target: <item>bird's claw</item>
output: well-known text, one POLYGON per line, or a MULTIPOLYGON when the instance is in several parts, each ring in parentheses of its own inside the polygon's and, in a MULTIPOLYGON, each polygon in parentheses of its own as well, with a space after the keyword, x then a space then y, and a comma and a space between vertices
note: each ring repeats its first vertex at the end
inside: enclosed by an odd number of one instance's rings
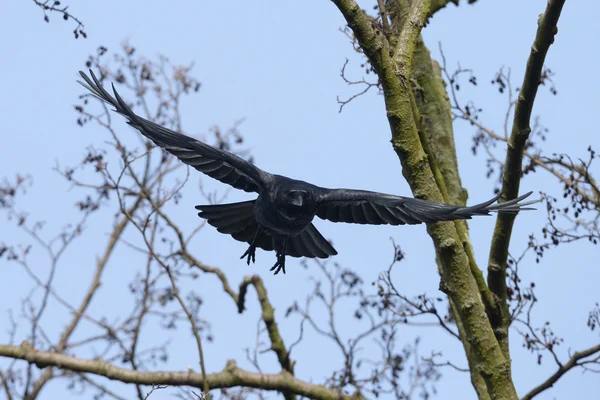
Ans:
POLYGON ((250 245, 249 247, 240 258, 240 259, 244 259, 242 258, 247 257, 247 264, 248 266, 252 260, 252 263, 255 263, 255 258, 256 246, 250 245))
POLYGON ((270 271, 274 271, 274 275, 277 275, 281 270, 284 274, 286 273, 285 266, 285 256, 280 257, 278 254, 277 259, 277 260, 273 267, 270 270, 270 271))

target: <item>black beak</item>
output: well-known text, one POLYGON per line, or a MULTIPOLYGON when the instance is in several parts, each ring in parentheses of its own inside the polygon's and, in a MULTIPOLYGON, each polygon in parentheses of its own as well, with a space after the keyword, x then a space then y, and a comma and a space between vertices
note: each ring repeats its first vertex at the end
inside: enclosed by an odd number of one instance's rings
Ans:
POLYGON ((294 196, 293 198, 292 196, 290 203, 295 206, 299 207, 303 206, 304 202, 303 201, 303 197, 301 196, 294 196))

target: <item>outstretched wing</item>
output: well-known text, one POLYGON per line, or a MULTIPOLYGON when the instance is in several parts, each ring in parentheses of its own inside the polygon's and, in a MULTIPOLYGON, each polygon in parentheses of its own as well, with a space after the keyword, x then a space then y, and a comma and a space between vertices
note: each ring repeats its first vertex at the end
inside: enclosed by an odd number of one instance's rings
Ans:
POLYGON ((116 91, 113 84, 114 97, 104 89, 92 71, 90 70, 91 79, 80 70, 80 74, 85 82, 78 82, 93 93, 92 94, 101 100, 115 107, 115 111, 128 118, 128 124, 137 129, 146 137, 187 164, 215 179, 241 190, 259 193, 271 176, 247 161, 229 152, 214 147, 184 135, 165 128, 153 122, 136 115, 123 100, 116 91))
POLYGON ((316 214, 320 218, 335 222, 340 222, 377 225, 384 224, 397 225, 427 223, 465 219, 469 219, 475 215, 487 215, 491 212, 499 212, 516 213, 522 210, 532 209, 522 207, 537 202, 518 203, 533 193, 529 192, 513 200, 498 204, 492 205, 501 197, 501 193, 489 201, 469 207, 465 207, 418 199, 366 191, 342 189, 322 189, 316 214))

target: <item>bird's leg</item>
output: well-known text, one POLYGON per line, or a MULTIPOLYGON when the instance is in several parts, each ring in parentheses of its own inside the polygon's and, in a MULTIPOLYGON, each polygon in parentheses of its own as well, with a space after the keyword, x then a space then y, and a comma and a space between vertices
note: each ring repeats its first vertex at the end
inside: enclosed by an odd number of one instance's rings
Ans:
POLYGON ((274 275, 277 275, 281 270, 285 275, 285 256, 281 256, 278 252, 277 256, 277 260, 276 262, 270 270, 270 271, 274 271, 274 275))
POLYGON ((255 243, 261 231, 260 226, 257 230, 255 235, 249 247, 248 248, 240 258, 241 259, 242 259, 247 256, 247 264, 249 265, 251 260, 254 264, 255 262, 255 255, 256 247, 255 243))
POLYGON ((286 249, 288 240, 288 238, 284 238, 282 247, 281 251, 277 252, 277 260, 275 264, 270 270, 271 271, 275 271, 273 275, 277 275, 282 270, 284 274, 286 273, 285 266, 286 249))

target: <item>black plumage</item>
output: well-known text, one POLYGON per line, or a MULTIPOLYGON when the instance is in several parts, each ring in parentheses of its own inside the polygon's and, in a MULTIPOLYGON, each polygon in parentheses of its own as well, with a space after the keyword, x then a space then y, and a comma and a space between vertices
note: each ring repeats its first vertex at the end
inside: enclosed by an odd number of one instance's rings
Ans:
POLYGON ((475 215, 487 215, 491 212, 506 212, 513 213, 527 209, 522 207, 535 202, 519 203, 533 192, 527 193, 513 200, 495 205, 501 194, 486 202, 473 206, 465 207, 412 198, 359 190, 322 188, 309 183, 265 172, 247 161, 233 154, 168 129, 135 114, 119 95, 113 86, 114 97, 105 90, 90 69, 91 78, 84 73, 80 73, 85 82, 79 82, 99 99, 115 107, 115 111, 126 117, 129 124, 155 143, 195 169, 237 189, 258 193, 257 200, 221 205, 200 205, 195 207, 200 211, 198 215, 222 233, 231 235, 235 239, 250 245, 241 258, 247 257, 247 263, 254 262, 256 247, 276 252, 277 261, 271 269, 277 274, 281 269, 285 274, 285 256, 317 258, 325 258, 338 254, 330 243, 319 233, 312 223, 314 216, 334 222, 401 225, 468 219, 475 215))

